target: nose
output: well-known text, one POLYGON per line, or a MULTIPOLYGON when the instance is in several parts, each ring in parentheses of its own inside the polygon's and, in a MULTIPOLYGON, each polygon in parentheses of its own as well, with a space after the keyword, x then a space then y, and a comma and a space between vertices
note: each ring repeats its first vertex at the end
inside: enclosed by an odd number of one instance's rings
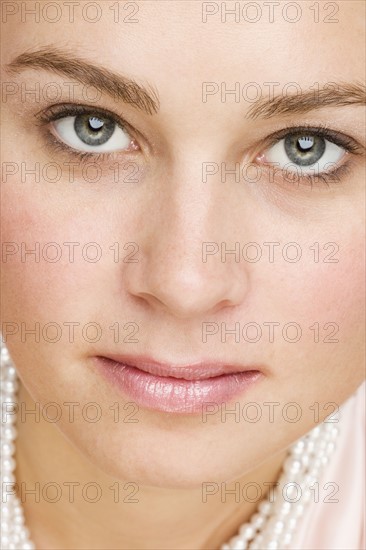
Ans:
POLYGON ((124 281, 125 287, 130 295, 141 300, 153 310, 160 310, 182 319, 195 318, 214 313, 222 308, 235 307, 244 301, 249 285, 249 279, 246 267, 233 253, 223 258, 221 252, 223 244, 228 250, 233 248, 231 235, 236 232, 232 228, 230 210, 235 207, 233 200, 223 201, 222 185, 203 183, 195 178, 192 184, 187 183, 187 176, 183 179, 181 171, 180 176, 171 177, 169 182, 157 193, 152 195, 142 211, 138 231, 139 259, 137 263, 125 265, 124 281))

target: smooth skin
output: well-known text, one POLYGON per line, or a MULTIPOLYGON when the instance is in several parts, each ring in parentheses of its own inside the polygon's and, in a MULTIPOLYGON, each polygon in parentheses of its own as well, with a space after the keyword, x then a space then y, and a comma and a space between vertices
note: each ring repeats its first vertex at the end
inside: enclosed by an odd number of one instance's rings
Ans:
MULTIPOLYGON (((335 23, 325 22, 325 3, 320 1, 320 21, 316 23, 308 2, 301 2, 302 16, 297 23, 286 22, 279 9, 272 24, 262 1, 263 16, 255 23, 212 15, 203 23, 201 1, 140 1, 136 23, 113 22, 112 2, 101 1, 102 17, 96 24, 85 20, 77 9, 72 24, 61 1, 62 19, 55 23, 30 17, 22 24, 19 14, 9 15, 2 25, 2 81, 44 87, 52 81, 67 92, 61 102, 96 106, 121 116, 135 129, 135 147, 128 153, 115 153, 112 159, 97 159, 104 172, 99 182, 86 182, 79 163, 72 183, 64 162, 81 162, 63 150, 53 150, 47 143, 50 125, 38 123, 35 115, 56 102, 47 98, 22 100, 20 92, 7 95, 2 106, 2 162, 17 164, 19 172, 2 180, 1 235, 3 243, 25 243, 30 250, 37 243, 59 243, 64 253, 58 263, 10 254, 2 264, 1 322, 18 325, 19 331, 6 342, 21 379, 19 399, 30 410, 38 404, 58 403, 64 413, 56 424, 30 415, 17 420, 16 478, 30 488, 56 481, 64 491, 58 503, 28 495, 24 504, 26 521, 37 549, 218 549, 255 510, 257 503, 228 496, 225 503, 221 492, 203 502, 201 484, 227 482, 227 488, 256 481, 264 491, 277 479, 289 446, 315 425, 314 403, 319 403, 319 422, 334 410, 325 404, 341 405, 364 380, 364 313, 365 117, 362 105, 322 106, 310 112, 252 119, 247 116, 252 103, 229 95, 223 102, 219 93, 202 100, 202 83, 257 83, 266 94, 265 82, 278 82, 277 93, 289 82, 296 82, 303 91, 332 82, 365 84, 365 4, 361 1, 340 1, 335 23), (183 364, 213 360, 259 366, 265 377, 236 400, 241 411, 247 402, 258 403, 264 415, 257 423, 213 414, 204 423, 201 415, 173 414, 138 408, 135 422, 126 422, 128 397, 101 379, 90 358, 109 353, 146 355, 166 363, 183 364), (350 167, 335 183, 288 183, 279 173, 272 182, 262 162, 268 136, 286 126, 327 126, 357 141, 359 154, 349 153, 342 162, 350 167), (160 111, 149 115, 104 93, 97 102, 85 100, 77 85, 71 102, 64 83, 74 80, 37 67, 10 73, 8 66, 18 55, 50 46, 134 80, 158 94, 160 111), (104 331, 99 342, 89 343, 77 328, 71 344, 66 327, 59 342, 51 343, 28 334, 22 342, 20 326, 31 328, 35 325, 98 322, 104 331), (219 253, 202 262, 202 243, 260 243, 265 254, 259 262, 238 261, 231 255, 223 262, 219 253), (257 343, 231 337, 222 343, 220 333, 202 341, 202 323, 226 323, 228 329, 254 321, 265 330, 257 343), (255 182, 229 175, 223 183, 220 171, 203 182, 202 163, 225 163, 229 170, 238 162, 260 165, 261 177, 255 182), (71 263, 62 242, 98 243, 104 253, 99 262, 87 262, 77 251, 71 263), (21 179, 21 162, 30 168, 56 161, 62 168, 62 178, 53 183, 49 177, 21 179), (110 325, 136 322, 139 328, 137 343, 116 342, 110 325), (109 246, 121 243, 121 257, 124 243, 138 243, 138 262, 115 262, 109 246), (138 166, 136 182, 115 181, 110 166, 128 160, 138 166), (81 489, 88 481, 100 484, 102 497, 92 504, 82 497, 81 489), (87 422, 81 413, 83 404, 97 402, 103 414, 99 422, 87 422), (285 261, 280 251, 289 242, 298 242, 303 254, 298 262, 285 261), (303 333, 298 342, 287 342, 280 330, 291 321, 300 324, 303 333), (281 413, 288 403, 296 403, 302 412, 294 423, 281 413), (273 263, 267 260, 265 242, 281 242, 273 263), (337 262, 325 262, 328 242, 338 244, 337 262), (128 502, 128 482, 138 483, 137 503, 128 502), (281 324, 272 342, 264 328, 267 321, 281 324), (326 323, 339 326, 335 342, 323 342, 331 330, 326 323), (65 483, 79 482, 72 505, 65 483), (69 420, 66 402, 77 402, 74 423, 69 420), (264 403, 278 403, 272 423, 264 403), (113 403, 120 402, 120 421, 114 422, 113 403), (113 483, 120 483, 119 503, 114 503, 113 483), (320 261, 314 262, 313 243, 320 244, 320 261), (314 323, 319 323, 320 341, 314 342, 314 323)), ((132 11, 121 2, 121 18, 132 11)))

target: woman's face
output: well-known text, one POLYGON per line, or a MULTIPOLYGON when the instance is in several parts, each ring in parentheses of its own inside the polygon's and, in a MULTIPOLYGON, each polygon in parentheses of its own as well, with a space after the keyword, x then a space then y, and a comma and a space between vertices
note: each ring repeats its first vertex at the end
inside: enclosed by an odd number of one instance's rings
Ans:
POLYGON ((57 404, 63 412, 58 427, 79 450, 107 474, 150 485, 193 487, 205 480, 235 479, 285 448, 341 405, 363 380, 365 145, 362 85, 365 79, 364 2, 351 0, 340 2, 249 2, 119 2, 102 2, 52 8, 38 2, 38 16, 25 12, 28 3, 4 3, 3 93, 2 276, 2 332, 25 387, 36 402, 57 404), (95 356, 153 359, 173 367, 216 362, 242 370, 259 370, 259 379, 224 402, 208 393, 210 408, 189 396, 156 394, 150 384, 148 394, 113 384, 102 375, 95 356), (136 106, 137 86, 121 89, 109 81, 110 73, 136 82, 147 93, 136 106), (102 414, 98 422, 89 422, 81 408, 93 402, 102 414), (70 421, 70 402, 75 403, 75 422, 70 421), (76 60, 93 65, 86 70, 76 60))

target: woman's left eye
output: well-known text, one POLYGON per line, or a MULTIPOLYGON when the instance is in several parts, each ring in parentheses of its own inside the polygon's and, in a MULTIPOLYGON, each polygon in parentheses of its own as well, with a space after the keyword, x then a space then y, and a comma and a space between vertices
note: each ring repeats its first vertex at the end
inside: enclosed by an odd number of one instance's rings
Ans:
POLYGON ((52 129, 55 136, 70 147, 76 150, 84 152, 107 153, 119 150, 127 150, 131 144, 132 139, 130 135, 112 119, 99 115, 94 115, 90 114, 80 114, 76 116, 68 116, 52 121, 52 129))
POLYGON ((346 150, 338 145, 322 136, 310 133, 293 133, 278 141, 261 155, 260 160, 262 162, 275 165, 289 172, 299 172, 305 174, 326 172, 332 169, 347 154, 346 150))

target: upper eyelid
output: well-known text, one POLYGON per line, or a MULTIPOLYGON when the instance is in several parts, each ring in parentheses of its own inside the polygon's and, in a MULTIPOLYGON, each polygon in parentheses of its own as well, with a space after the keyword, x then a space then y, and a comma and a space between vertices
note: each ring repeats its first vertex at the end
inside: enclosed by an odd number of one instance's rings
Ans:
POLYGON ((358 141, 342 132, 335 130, 333 130, 327 126, 317 126, 303 125, 301 126, 293 126, 282 129, 275 132, 270 135, 265 139, 267 148, 271 145, 274 145, 289 135, 300 133, 316 135, 334 143, 339 146, 354 154, 362 154, 365 149, 358 141))
POLYGON ((91 107, 86 105, 74 104, 55 104, 35 114, 35 117, 42 122, 47 122, 57 120, 71 116, 76 116, 79 114, 87 114, 87 113, 99 115, 113 120, 121 126, 128 126, 129 124, 120 116, 106 109, 102 109, 98 107, 91 107), (51 114, 54 109, 56 109, 56 113, 51 114))

